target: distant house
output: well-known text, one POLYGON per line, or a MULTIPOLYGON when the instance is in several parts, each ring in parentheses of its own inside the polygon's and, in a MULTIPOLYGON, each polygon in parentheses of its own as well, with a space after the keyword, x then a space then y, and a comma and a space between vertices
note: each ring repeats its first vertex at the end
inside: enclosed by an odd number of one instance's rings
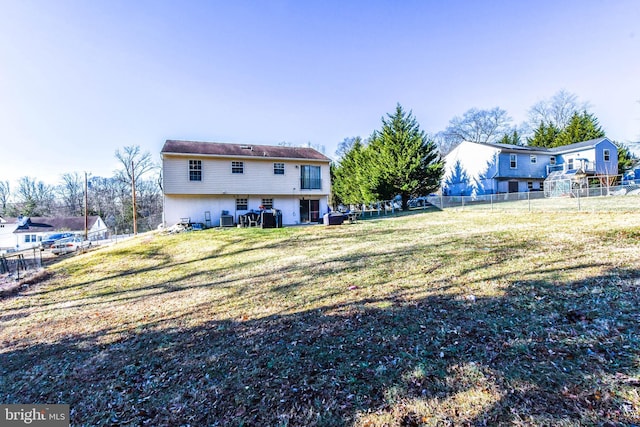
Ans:
MULTIPOLYGON (((70 232, 76 234, 83 234, 85 230, 85 217, 61 217, 57 218, 37 217, 21 217, 19 218, 0 218, 0 249, 23 249, 39 245, 49 234, 60 232, 70 232)), ((104 239, 108 233, 108 230, 103 220, 98 216, 87 216, 88 233, 88 237, 93 240, 104 239)))
POLYGON ((187 219, 192 222, 199 222, 209 226, 220 226, 222 214, 239 224, 239 216, 261 208, 281 211, 283 224, 297 224, 317 222, 328 209, 330 189, 330 159, 312 148, 167 140, 161 150, 164 202, 164 223, 169 226, 187 219))
POLYGON ((606 137, 564 146, 551 148, 482 143, 463 141, 445 157, 445 171, 442 181, 442 195, 463 196, 534 191, 542 191, 549 182, 555 180, 572 180, 583 177, 590 177, 606 179, 616 175, 618 166, 617 147, 606 137))

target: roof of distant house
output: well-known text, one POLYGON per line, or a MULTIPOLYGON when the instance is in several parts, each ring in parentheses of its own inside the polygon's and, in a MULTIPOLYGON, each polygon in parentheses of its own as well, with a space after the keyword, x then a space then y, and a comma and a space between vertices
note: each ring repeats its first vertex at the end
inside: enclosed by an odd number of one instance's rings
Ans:
MULTIPOLYGON (((15 233, 29 233, 46 232, 69 231, 75 232, 84 231, 85 223, 84 224, 85 217, 62 217, 58 218, 38 217, 25 217, 23 218, 11 218, 11 223, 14 223, 23 221, 25 225, 20 225, 15 231, 15 233)), ((100 217, 98 216, 87 216, 88 228, 92 228, 100 217)))
POLYGON ((568 152, 593 147, 605 140, 609 139, 605 137, 599 138, 567 145, 550 148, 533 146, 523 146, 498 143, 477 143, 477 144, 490 146, 507 151, 514 151, 546 153, 555 154, 568 152))
POLYGON ((286 159, 299 159, 325 161, 331 161, 328 157, 314 149, 309 147, 274 146, 249 144, 240 144, 207 142, 172 140, 167 140, 162 148, 161 153, 166 154, 191 154, 211 156, 236 157, 254 157, 265 158, 263 157, 286 159))

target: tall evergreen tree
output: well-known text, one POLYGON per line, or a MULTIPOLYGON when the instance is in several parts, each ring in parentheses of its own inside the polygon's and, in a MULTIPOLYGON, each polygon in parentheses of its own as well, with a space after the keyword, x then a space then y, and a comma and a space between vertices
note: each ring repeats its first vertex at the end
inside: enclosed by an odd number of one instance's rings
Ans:
POLYGON ((397 104, 395 113, 382 118, 382 129, 374 133, 367 150, 369 156, 367 160, 373 191, 380 199, 391 199, 397 195, 401 196, 403 209, 407 208, 409 198, 427 194, 438 188, 444 169, 444 164, 434 141, 427 138, 425 132, 420 129, 419 125, 411 112, 405 112, 400 104, 397 104))
POLYGON ((360 137, 356 137, 349 143, 349 147, 342 151, 342 157, 337 165, 333 169, 333 177, 332 190, 336 203, 353 204, 372 201, 372 198, 367 194, 366 177, 366 163, 365 146, 360 137))
POLYGON ((605 133, 600 126, 596 117, 584 110, 582 113, 574 113, 571 118, 568 125, 562 130, 554 142, 554 146, 562 146, 603 137, 605 136, 605 133))
POLYGON ((509 134, 510 133, 505 133, 501 139, 498 142, 502 144, 515 145, 522 145, 522 144, 519 133, 518 133, 517 129, 515 129, 509 134))
POLYGON ((612 142, 617 146, 618 160, 618 174, 620 175, 624 174, 627 170, 631 169, 638 161, 638 160, 624 144, 614 141, 612 142))
POLYGON ((539 126, 534 132, 533 138, 528 138, 528 145, 538 147, 548 147, 546 148, 554 147, 555 142, 559 135, 561 131, 555 124, 541 121, 539 126))

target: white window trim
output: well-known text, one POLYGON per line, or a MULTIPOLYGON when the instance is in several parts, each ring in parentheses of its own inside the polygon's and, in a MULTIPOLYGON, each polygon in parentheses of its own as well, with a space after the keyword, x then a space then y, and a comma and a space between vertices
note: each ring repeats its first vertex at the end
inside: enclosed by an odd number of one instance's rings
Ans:
POLYGON ((510 169, 517 169, 517 155, 515 154, 510 154, 510 169))

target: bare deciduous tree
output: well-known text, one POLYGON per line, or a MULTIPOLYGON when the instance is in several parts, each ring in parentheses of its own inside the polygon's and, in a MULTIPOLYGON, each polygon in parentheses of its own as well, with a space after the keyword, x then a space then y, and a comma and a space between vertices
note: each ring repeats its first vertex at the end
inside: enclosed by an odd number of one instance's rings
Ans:
POLYGON ((17 208, 22 215, 29 216, 44 216, 49 215, 52 211, 54 200, 53 190, 51 186, 47 185, 42 182, 30 177, 23 177, 18 180, 17 197, 17 208))
POLYGON ((532 130, 539 127, 541 123, 553 125, 559 129, 563 129, 567 127, 573 115, 579 112, 588 110, 589 104, 586 102, 579 102, 578 96, 563 89, 555 94, 550 98, 538 102, 531 107, 529 111, 529 124, 532 130))
POLYGON ((10 186, 10 182, 8 181, 0 181, 0 214, 4 214, 7 212, 8 204, 11 194, 10 186))
POLYGON ((134 176, 136 180, 140 178, 146 173, 157 168, 157 165, 155 165, 149 152, 141 153, 140 146, 127 146, 122 149, 122 152, 119 148, 115 153, 115 157, 122 163, 123 169, 119 169, 115 171, 115 177, 130 184, 134 176))
POLYGON ((512 120, 505 110, 496 107, 489 110, 482 110, 473 108, 464 113, 462 117, 457 116, 450 120, 449 126, 440 135, 441 141, 446 141, 447 145, 456 144, 462 141, 468 141, 482 143, 493 143, 498 141, 506 134, 512 132, 511 122, 512 120))
POLYGON ((61 178, 61 183, 57 188, 57 194, 59 195, 63 210, 64 215, 75 216, 81 216, 84 211, 84 179, 76 172, 71 173, 64 173, 61 178))

